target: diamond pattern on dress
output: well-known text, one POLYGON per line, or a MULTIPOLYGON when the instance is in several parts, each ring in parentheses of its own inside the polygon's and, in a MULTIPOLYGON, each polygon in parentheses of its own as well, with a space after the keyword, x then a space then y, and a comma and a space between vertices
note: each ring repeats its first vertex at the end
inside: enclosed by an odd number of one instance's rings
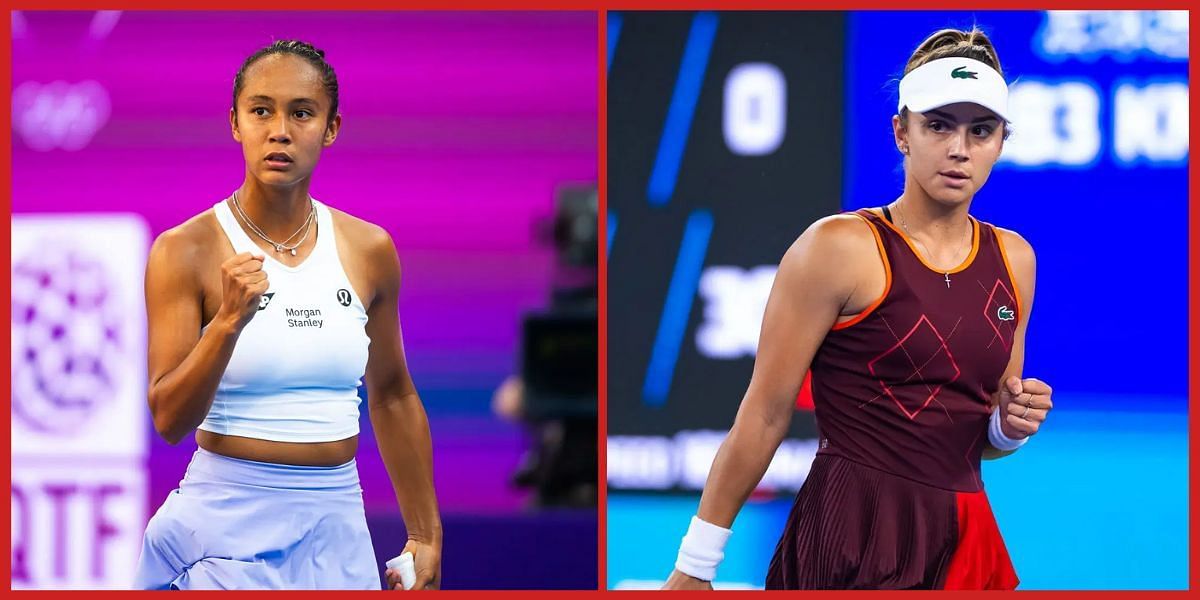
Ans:
POLYGON ((998 337, 1006 351, 1010 349, 1010 342, 1014 330, 1017 306, 1015 298, 1001 279, 997 279, 990 293, 984 307, 984 315, 986 320, 995 332, 992 342, 998 337), (1000 319, 999 312, 1001 307, 1014 313, 1014 320, 1008 321, 1000 319), (1009 332, 1007 337, 1003 331, 1009 332))
POLYGON ((914 419, 936 398, 943 385, 957 380, 961 373, 943 337, 926 315, 922 315, 910 330, 889 349, 868 362, 868 370, 877 380, 885 395, 889 397, 910 420, 914 419), (913 386, 924 385, 925 391, 917 394, 899 393, 895 383, 889 385, 889 381, 905 383, 916 380, 913 386), (908 375, 896 377, 893 373, 900 373, 906 371, 908 375), (936 385, 930 386, 927 381, 938 381, 936 385))

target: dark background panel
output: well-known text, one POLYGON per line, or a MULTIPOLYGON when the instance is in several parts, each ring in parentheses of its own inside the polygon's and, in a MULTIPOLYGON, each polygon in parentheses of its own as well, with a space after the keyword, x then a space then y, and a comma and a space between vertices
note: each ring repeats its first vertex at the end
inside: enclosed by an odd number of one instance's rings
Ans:
MULTIPOLYGON (((841 63, 844 46, 844 15, 836 13, 719 14, 673 193, 663 204, 652 204, 647 191, 694 18, 694 13, 622 13, 618 58, 613 61, 609 76, 609 210, 617 222, 609 257, 609 289, 609 434, 614 435, 670 435, 686 429, 727 430, 750 377, 754 358, 712 359, 698 351, 694 336, 704 317, 704 300, 694 292, 665 404, 653 407, 642 392, 689 215, 703 210, 712 215, 712 231, 705 249, 703 266, 726 265, 745 269, 777 264, 787 247, 816 219, 841 211, 842 71, 828 66, 841 63), (765 156, 742 156, 729 149, 722 129, 726 81, 732 69, 744 63, 772 63, 783 73, 786 84, 786 129, 780 146, 765 156)), ((793 420, 793 435, 812 436, 812 418, 805 413, 793 420)))

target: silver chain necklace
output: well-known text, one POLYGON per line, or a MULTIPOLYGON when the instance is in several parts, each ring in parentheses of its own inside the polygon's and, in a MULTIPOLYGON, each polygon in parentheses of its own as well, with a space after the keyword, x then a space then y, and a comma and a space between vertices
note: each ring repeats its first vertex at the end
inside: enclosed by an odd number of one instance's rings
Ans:
MULTIPOLYGON (((925 244, 915 237, 908 228, 906 220, 903 214, 899 211, 900 203, 897 201, 896 206, 898 215, 900 216, 901 224, 904 229, 910 238, 920 244, 926 255, 932 258, 932 256, 925 244)), ((949 271, 944 271, 945 282, 948 290, 950 288, 951 282, 949 275, 949 271)), ((968 234, 964 237, 964 241, 968 241, 970 232, 972 228, 968 227, 968 234)), ((968 225, 970 222, 968 218, 968 225)))
POLYGON ((250 229, 254 233, 273 247, 275 251, 281 253, 287 250, 294 257, 297 253, 297 249, 307 239, 315 214, 315 207, 309 195, 310 211, 303 224, 290 236, 281 242, 274 241, 260 228, 252 221, 241 206, 238 195, 238 191, 235 190, 232 196, 232 201, 240 216, 250 229), (303 231, 303 235, 293 246, 287 243, 303 231))

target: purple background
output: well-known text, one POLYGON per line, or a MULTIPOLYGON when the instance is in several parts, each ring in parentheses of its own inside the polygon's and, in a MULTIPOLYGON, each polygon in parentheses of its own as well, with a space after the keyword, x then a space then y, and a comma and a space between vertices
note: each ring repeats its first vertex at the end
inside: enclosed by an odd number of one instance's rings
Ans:
MULTIPOLYGON (((108 91, 112 115, 87 146, 78 151, 35 151, 13 130, 13 212, 133 212, 144 217, 153 236, 210 207, 240 184, 245 169, 239 147, 230 135, 227 119, 234 73, 248 54, 276 39, 300 38, 320 47, 339 75, 343 129, 337 142, 326 151, 313 178, 312 195, 330 204, 388 229, 395 240, 405 270, 400 310, 410 368, 430 414, 435 446, 435 481, 444 513, 500 514, 518 512, 527 494, 506 483, 526 444, 524 431, 490 416, 490 394, 514 368, 521 314, 547 303, 553 266, 552 250, 534 237, 539 221, 551 216, 556 185, 595 181, 597 174, 597 26, 595 13, 272 13, 124 12, 107 35, 89 34, 96 13, 21 13, 13 19, 13 83, 96 80, 108 91)), ((195 442, 170 447, 155 436, 146 416, 150 447, 150 509, 154 510, 182 476, 195 442)), ((368 513, 395 512, 393 494, 364 414, 359 461, 368 513)))

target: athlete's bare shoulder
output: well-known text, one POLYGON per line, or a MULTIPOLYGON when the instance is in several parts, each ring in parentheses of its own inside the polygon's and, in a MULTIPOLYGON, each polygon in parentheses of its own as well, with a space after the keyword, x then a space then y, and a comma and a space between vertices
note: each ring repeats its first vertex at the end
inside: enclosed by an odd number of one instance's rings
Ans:
POLYGON ((801 255, 846 267, 858 262, 871 259, 877 255, 876 246, 871 227, 862 217, 848 213, 842 213, 825 217, 811 224, 789 249, 784 258, 784 262, 794 261, 801 255))
POLYGON ((147 301, 163 299, 204 298, 203 289, 216 287, 219 293, 219 281, 216 267, 233 252, 220 227, 211 208, 159 234, 150 249, 145 274, 147 301))
POLYGON ((871 231, 871 227, 863 217, 853 213, 843 213, 825 217, 813 223, 806 232, 818 236, 829 249, 856 252, 865 244, 869 251, 875 247, 874 237, 871 231))
POLYGON ((151 266, 160 261, 170 264, 174 268, 179 268, 185 265, 197 266, 221 255, 213 246, 221 240, 221 231, 211 208, 161 233, 153 243, 150 253, 150 262, 151 266))
POLYGON ((842 309, 850 302, 863 281, 871 277, 875 268, 879 271, 880 287, 882 287, 882 268, 871 227, 864 219, 853 214, 839 214, 822 218, 808 227, 786 252, 780 264, 777 281, 794 288, 798 292, 805 290, 817 291, 830 302, 842 309))
POLYGON ((337 209, 330 207, 331 219, 335 230, 339 255, 351 283, 355 285, 369 310, 375 305, 375 300, 382 298, 394 298, 398 293, 400 277, 400 266, 394 243, 389 233, 380 226, 337 209))
POLYGON ((1028 241, 1015 231, 999 227, 993 226, 998 235, 999 235, 1010 260, 1017 259, 1033 260, 1034 256, 1034 251, 1032 246, 1028 241))
POLYGON ((380 226, 335 208, 329 207, 333 225, 337 231, 339 242, 347 248, 358 257, 373 259, 381 258, 385 253, 395 254, 394 246, 390 234, 380 226))
POLYGON ((998 235, 1010 266, 1013 271, 1013 276, 1019 278, 1018 285, 1029 285, 1034 280, 1036 267, 1036 257, 1032 245, 1024 238, 1014 231, 993 226, 998 235))

